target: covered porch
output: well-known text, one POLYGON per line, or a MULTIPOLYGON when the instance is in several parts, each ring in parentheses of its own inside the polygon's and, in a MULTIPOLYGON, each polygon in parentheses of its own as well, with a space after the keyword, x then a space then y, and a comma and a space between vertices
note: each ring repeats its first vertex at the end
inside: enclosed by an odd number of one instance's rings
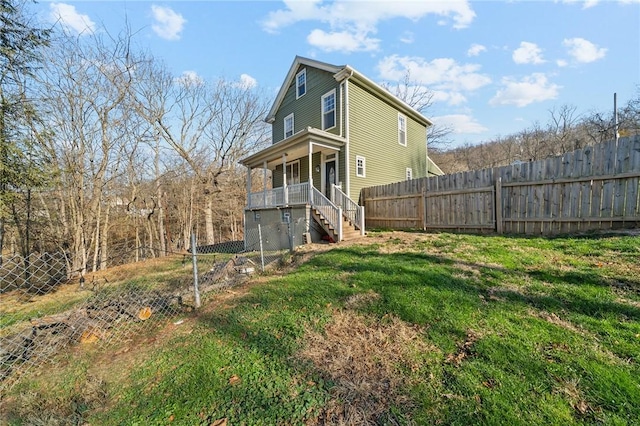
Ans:
POLYGON ((246 211, 254 211, 264 209, 281 209, 293 206, 309 206, 312 215, 329 233, 333 233, 337 241, 344 239, 346 227, 351 227, 364 235, 364 221, 363 208, 349 198, 342 190, 340 171, 341 152, 346 143, 345 138, 313 128, 307 128, 263 150, 244 159, 240 163, 248 167, 247 184, 247 202, 246 211), (262 189, 257 190, 253 187, 252 169, 263 169, 262 189), (268 170, 272 170, 272 187, 268 187, 268 170))

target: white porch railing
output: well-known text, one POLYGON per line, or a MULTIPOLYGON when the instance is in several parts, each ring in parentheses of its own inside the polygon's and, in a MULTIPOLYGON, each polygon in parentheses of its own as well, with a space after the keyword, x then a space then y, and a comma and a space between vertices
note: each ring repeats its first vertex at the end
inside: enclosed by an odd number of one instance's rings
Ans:
POLYGON ((248 201, 248 208, 261 208, 276 207, 285 205, 306 204, 309 202, 309 186, 308 181, 304 183, 289 185, 285 188, 281 187, 253 193, 249 194, 248 201))
POLYGON ((364 212, 364 207, 359 205, 345 194, 339 187, 332 183, 332 198, 335 205, 342 208, 343 215, 357 228, 360 230, 360 234, 364 235, 365 231, 364 212))
POLYGON ((332 194, 333 202, 315 187, 310 187, 308 182, 295 184, 268 190, 252 193, 248 196, 248 208, 266 208, 292 205, 309 204, 318 210, 335 230, 341 241, 343 234, 343 214, 364 236, 364 208, 352 200, 338 187, 332 184, 332 194))
POLYGON ((333 203, 321 192, 314 187, 311 187, 311 205, 318 210, 335 230, 338 235, 338 241, 342 241, 343 235, 342 222, 342 209, 333 203))

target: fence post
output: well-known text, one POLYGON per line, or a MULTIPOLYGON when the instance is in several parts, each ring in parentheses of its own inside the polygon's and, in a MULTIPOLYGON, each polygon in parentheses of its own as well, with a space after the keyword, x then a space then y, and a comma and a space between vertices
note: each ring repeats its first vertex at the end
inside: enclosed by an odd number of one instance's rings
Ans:
POLYGON ((192 264, 193 266, 194 288, 194 292, 195 308, 199 308, 201 305, 199 289, 198 284, 198 272, 196 242, 195 234, 192 231, 191 238, 192 264))
POLYGON ((262 237, 261 226, 262 225, 258 224, 259 242, 260 251, 261 261, 261 267, 263 273, 265 270, 264 256, 263 245, 262 237))
POLYGON ((496 181, 495 186, 495 211, 496 227, 496 231, 499 235, 503 233, 503 227, 502 204, 501 199, 502 195, 502 191, 501 178, 500 176, 496 181))
POLYGON ((365 206, 359 206, 360 210, 360 225, 359 223, 360 229, 360 235, 363 236, 365 235, 365 206))
POLYGON ((426 231, 427 227, 427 209, 426 194, 426 190, 423 186, 421 196, 422 217, 422 223, 423 231, 426 231))
POLYGON ((294 245, 294 241, 295 237, 294 235, 295 229, 295 225, 294 223, 292 227, 292 223, 291 218, 287 223, 287 228, 289 243, 289 247, 291 254, 294 250, 295 246, 294 245))

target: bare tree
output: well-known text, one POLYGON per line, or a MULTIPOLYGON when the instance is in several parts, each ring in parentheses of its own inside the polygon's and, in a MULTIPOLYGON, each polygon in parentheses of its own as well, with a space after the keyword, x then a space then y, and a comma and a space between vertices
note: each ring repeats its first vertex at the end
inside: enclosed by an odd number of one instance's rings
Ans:
POLYGON ((157 130, 159 135, 189 167, 198 183, 204 201, 205 231, 207 244, 215 243, 215 232, 214 213, 217 194, 229 191, 222 176, 233 171, 239 159, 266 141, 268 132, 262 120, 266 110, 266 104, 254 88, 239 83, 221 79, 212 85, 198 78, 173 78, 161 65, 149 63, 145 70, 146 74, 144 85, 136 88, 137 110, 157 130))

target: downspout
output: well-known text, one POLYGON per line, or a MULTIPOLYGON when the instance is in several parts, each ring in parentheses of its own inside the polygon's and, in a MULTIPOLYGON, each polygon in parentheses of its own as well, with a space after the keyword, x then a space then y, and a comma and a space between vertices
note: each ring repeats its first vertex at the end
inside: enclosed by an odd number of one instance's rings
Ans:
POLYGON ((251 172, 252 170, 250 166, 248 166, 247 169, 248 170, 247 175, 247 207, 250 208, 252 207, 251 198, 252 181, 251 180, 251 172))
POLYGON ((345 191, 347 195, 351 198, 350 178, 350 166, 351 162, 350 155, 350 143, 349 120, 349 79, 353 74, 353 70, 352 70, 349 77, 344 81, 345 89, 345 102, 344 109, 345 107, 344 118, 345 121, 344 126, 345 134, 344 136, 346 140, 345 147, 345 191))

